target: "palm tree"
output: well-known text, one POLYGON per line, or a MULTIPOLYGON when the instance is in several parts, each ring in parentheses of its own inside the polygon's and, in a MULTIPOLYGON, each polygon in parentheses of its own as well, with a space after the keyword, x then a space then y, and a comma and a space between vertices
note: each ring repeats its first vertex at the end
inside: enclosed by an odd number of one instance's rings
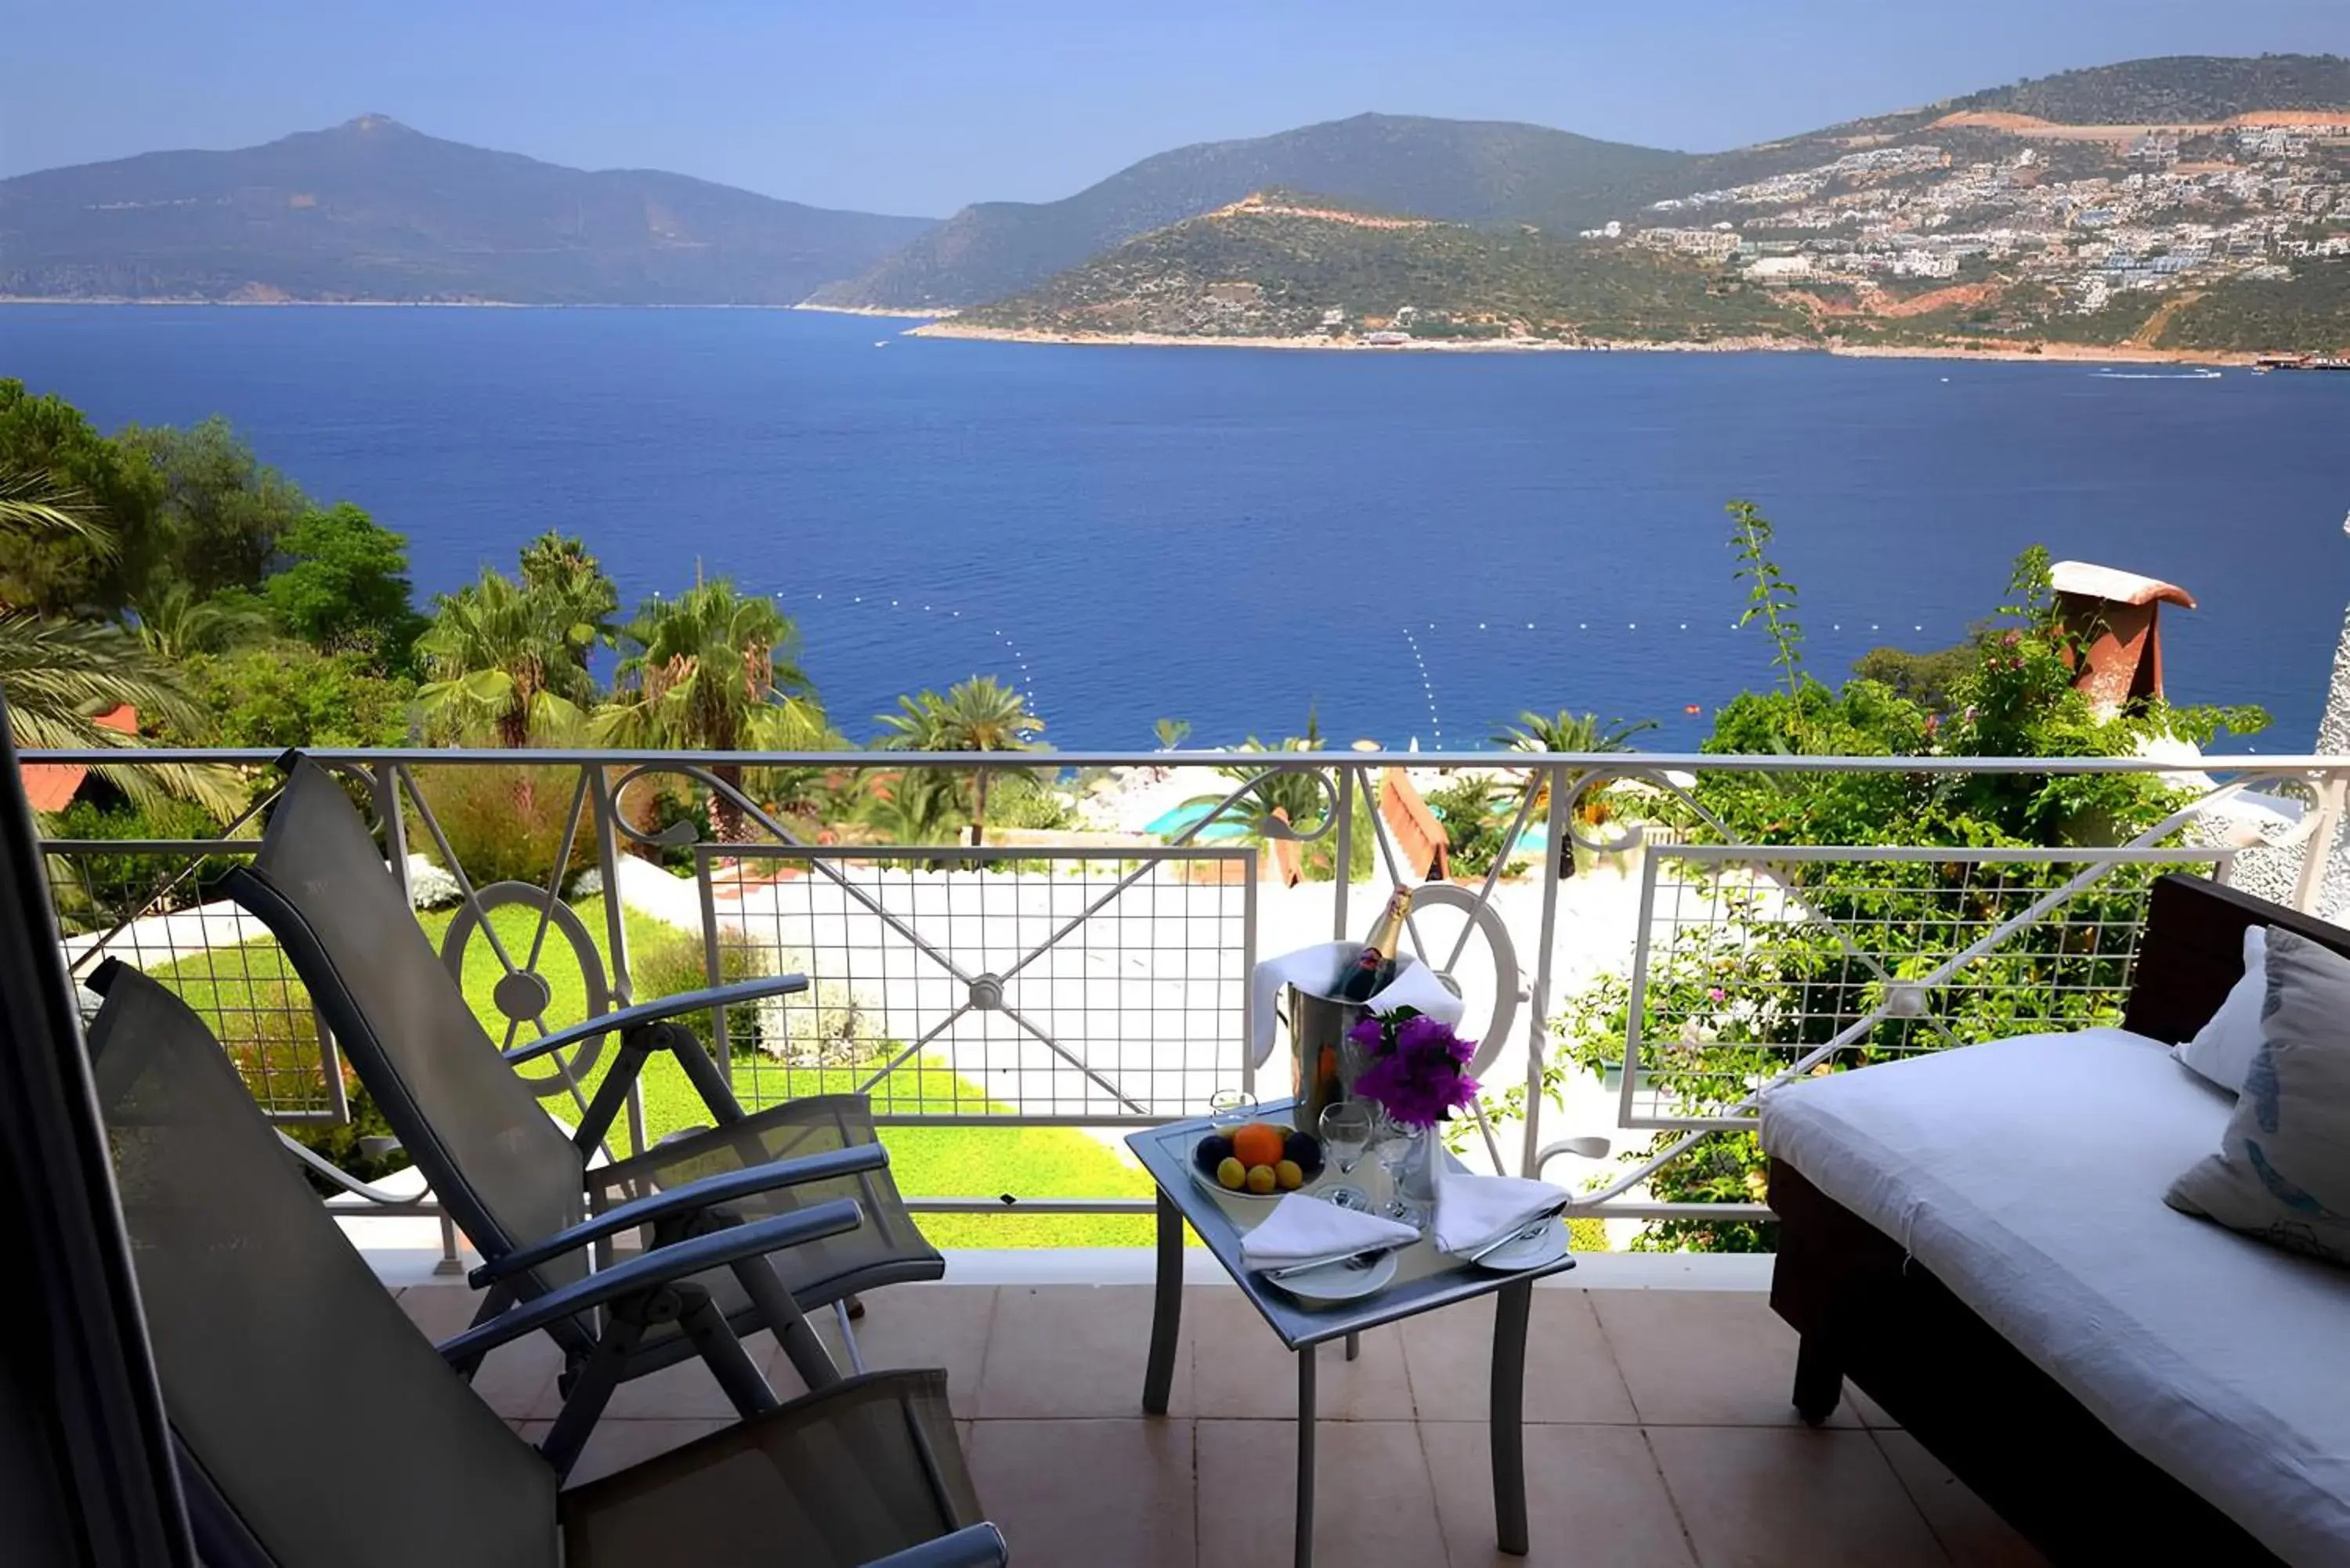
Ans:
MULTIPOLYGON (((1504 749, 1523 753, 1620 753, 1633 750, 1633 737, 1658 727, 1655 721, 1628 722, 1618 718, 1603 725, 1596 714, 1562 711, 1549 716, 1527 710, 1519 715, 1520 723, 1496 732, 1491 739, 1504 749)), ((1604 788, 1585 798, 1578 810, 1580 819, 1589 824, 1604 821, 1608 812, 1604 788)), ((1559 877, 1574 876, 1574 846, 1570 837, 1553 846, 1559 877)), ((1578 772, 1563 780, 1570 797, 1585 775, 1578 772)), ((1536 794, 1534 811, 1547 809, 1547 782, 1536 794)))
POLYGON ((1596 714, 1562 711, 1551 716, 1526 710, 1519 715, 1519 723, 1493 733, 1492 742, 1510 751, 1564 753, 1620 753, 1633 750, 1633 737, 1659 727, 1656 721, 1609 721, 1604 727, 1596 714))
MULTIPOLYGON (((0 607, 0 695, 5 698, 16 744, 21 749, 139 748, 145 740, 98 723, 98 718, 127 706, 147 718, 166 721, 186 732, 201 732, 203 715, 177 678, 145 645, 117 626, 101 622, 57 619, 0 607)), ((69 534, 110 555, 117 545, 111 529, 72 492, 57 488, 41 476, 0 470, 0 530, 69 534)), ((220 818, 233 816, 244 806, 244 790, 231 769, 172 763, 133 768, 101 764, 91 770, 142 805, 164 794, 194 801, 220 818)))
POLYGON ((199 597, 188 584, 175 580, 130 606, 140 642, 158 659, 172 663, 196 654, 217 653, 267 635, 273 622, 256 597, 240 593, 224 593, 208 598, 199 597))
MULTIPOLYGON (((204 717, 172 672, 125 629, 109 623, 54 619, 19 611, 0 611, 0 693, 5 693, 16 744, 23 749, 138 748, 143 738, 99 724, 98 718, 127 705, 146 719, 163 720, 186 732, 201 731, 204 717)), ((92 770, 141 805, 166 794, 193 801, 224 820, 244 805, 244 791, 231 769, 167 763, 135 767, 101 764, 92 770)))
POLYGON ((904 769, 887 776, 869 779, 864 815, 868 825, 889 841, 899 845, 931 844, 941 840, 961 806, 947 775, 931 770, 904 769))
POLYGON ((79 493, 57 487, 44 474, 0 468, 0 531, 60 533, 79 537, 110 556, 115 549, 115 537, 106 521, 89 510, 79 493))
MULTIPOLYGON (((628 652, 619 665, 612 700, 589 721, 590 734, 601 743, 629 747, 719 751, 819 749, 830 731, 811 685, 792 658, 798 638, 794 623, 764 597, 742 595, 726 578, 701 582, 676 599, 652 599, 620 634, 628 652)), ((743 809, 731 794, 722 791, 712 799, 712 822, 721 841, 740 843, 748 837, 743 809)), ((742 789, 742 767, 720 763, 712 772, 733 790, 742 789)))
MULTIPOLYGON (((912 697, 899 697, 899 712, 877 716, 877 721, 892 732, 882 742, 889 749, 984 753, 1001 751, 1034 751, 1041 748, 1031 737, 1045 728, 1045 722, 1029 710, 1024 695, 990 676, 974 675, 951 687, 943 698, 927 690, 912 697)), ((983 840, 990 770, 983 765, 973 770, 973 843, 983 840)))
POLYGON ((500 747, 524 747, 535 733, 560 732, 579 724, 597 691, 586 660, 591 649, 613 637, 608 580, 594 577, 546 577, 519 584, 487 567, 476 582, 438 599, 433 622, 414 645, 428 678, 417 691, 425 714, 443 729, 461 733, 487 732, 500 747))

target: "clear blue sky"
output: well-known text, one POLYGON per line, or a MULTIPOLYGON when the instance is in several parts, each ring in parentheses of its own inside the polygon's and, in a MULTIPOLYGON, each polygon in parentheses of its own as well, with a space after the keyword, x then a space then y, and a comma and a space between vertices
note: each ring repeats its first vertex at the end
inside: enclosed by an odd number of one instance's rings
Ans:
POLYGON ((1369 109, 1531 121, 1608 138, 1703 151, 2067 68, 2162 53, 2350 52, 2350 0, 1825 0, 1774 5, 1754 0, 1471 0, 1305 5, 1275 0, 829 1, 757 4, 584 0, 118 0, 100 5, 12 5, 0 62, 0 174, 172 147, 234 148, 378 111, 432 133, 587 167, 661 167, 820 204, 941 215, 974 199, 1055 199, 1151 152, 1198 140, 1250 136, 1369 109))

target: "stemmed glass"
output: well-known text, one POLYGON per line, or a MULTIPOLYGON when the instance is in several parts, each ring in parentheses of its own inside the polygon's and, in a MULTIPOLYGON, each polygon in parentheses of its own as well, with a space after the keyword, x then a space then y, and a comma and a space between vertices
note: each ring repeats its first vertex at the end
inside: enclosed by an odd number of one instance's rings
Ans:
POLYGON ((1228 1132, 1231 1128, 1253 1118, 1257 1111, 1258 1102, 1253 1095, 1243 1089, 1227 1088, 1214 1093, 1208 1101, 1211 1126, 1219 1132, 1228 1132))
MULTIPOLYGON (((1318 1122, 1318 1132, 1326 1151, 1342 1177, 1350 1175, 1369 1147, 1375 1121, 1369 1105, 1361 1101, 1343 1101, 1324 1108, 1318 1122)), ((1367 1195, 1360 1187, 1346 1182, 1326 1189, 1321 1195, 1336 1207, 1367 1211, 1371 1205, 1367 1195)))
POLYGON ((1401 1164, 1412 1153, 1419 1133, 1381 1111, 1371 1132, 1371 1147, 1378 1164, 1388 1178, 1391 1197, 1378 1210, 1384 1216, 1421 1230, 1430 1219, 1423 1207, 1402 1198, 1400 1189, 1401 1164))

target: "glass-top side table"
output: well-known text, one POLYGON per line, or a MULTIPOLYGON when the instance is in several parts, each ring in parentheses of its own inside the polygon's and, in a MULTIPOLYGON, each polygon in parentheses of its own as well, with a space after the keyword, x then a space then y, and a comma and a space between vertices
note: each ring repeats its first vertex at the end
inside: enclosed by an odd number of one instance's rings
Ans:
MULTIPOLYGON (((1374 1294, 1344 1303, 1314 1305, 1293 1297, 1246 1267, 1241 1257, 1241 1237, 1272 1207, 1211 1192, 1191 1175, 1191 1150, 1211 1124, 1204 1118, 1139 1130, 1125 1139, 1157 1187, 1157 1268, 1151 1336, 1143 1399, 1146 1413, 1163 1416, 1168 1407, 1180 1325, 1185 1229, 1187 1222, 1298 1362, 1296 1565, 1312 1563, 1316 1356, 1318 1345, 1449 1305, 1488 1294, 1496 1295, 1490 1412, 1497 1540, 1502 1552, 1523 1556, 1528 1549, 1522 1425, 1525 1341, 1534 1280, 1574 1267, 1572 1254, 1523 1272, 1499 1272, 1464 1264, 1438 1251, 1426 1238, 1398 1251, 1396 1279, 1374 1294)), ((1262 1107, 1261 1119, 1287 1123, 1294 1106, 1284 1101, 1262 1107)))

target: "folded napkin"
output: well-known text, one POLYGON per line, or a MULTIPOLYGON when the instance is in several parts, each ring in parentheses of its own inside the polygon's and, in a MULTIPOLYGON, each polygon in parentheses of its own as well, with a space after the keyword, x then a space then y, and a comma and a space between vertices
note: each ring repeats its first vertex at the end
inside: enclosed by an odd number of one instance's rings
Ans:
POLYGON ((1263 1221, 1243 1236, 1243 1262, 1251 1269, 1271 1269, 1378 1248, 1401 1247, 1419 1240, 1418 1232, 1409 1226, 1372 1214, 1345 1209, 1304 1192, 1293 1192, 1282 1198, 1263 1221))
POLYGON ((1449 1254, 1470 1251, 1532 1222, 1537 1215, 1556 1209, 1568 1200, 1568 1194, 1555 1184, 1520 1178, 1480 1176, 1460 1171, 1440 1171, 1435 1178, 1436 1201, 1431 1238, 1439 1251, 1449 1254))
MULTIPOLYGON (((1311 995, 1333 996, 1338 981, 1365 945, 1357 940, 1322 944, 1260 961, 1252 973, 1253 1036, 1250 1044, 1253 1064, 1262 1067, 1270 1055, 1275 1040, 1275 1007, 1282 987, 1293 984, 1311 995)), ((1465 1014, 1465 1003, 1416 958, 1399 956, 1395 976, 1365 1004, 1370 1012, 1382 1012, 1407 1006, 1450 1024, 1458 1024, 1465 1014)))

